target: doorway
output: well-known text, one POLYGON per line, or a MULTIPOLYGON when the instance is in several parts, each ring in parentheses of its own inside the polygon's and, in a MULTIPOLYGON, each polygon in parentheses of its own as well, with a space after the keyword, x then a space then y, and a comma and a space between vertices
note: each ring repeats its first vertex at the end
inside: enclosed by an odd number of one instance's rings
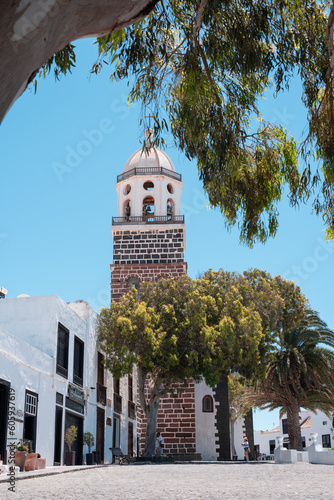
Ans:
POLYGON ((63 408, 59 406, 56 406, 55 415, 55 434, 54 455, 54 465, 60 465, 61 463, 61 456, 62 434, 62 426, 63 412, 63 408))
MULTIPOLYGON (((65 423, 65 434, 67 429, 73 425, 78 428, 77 434, 77 438, 72 445, 72 451, 76 451, 75 458, 75 465, 82 465, 83 453, 83 418, 79 416, 66 412, 65 423)), ((66 451, 69 451, 65 442, 64 447, 64 464, 66 457, 66 451)))
POLYGON ((133 455, 133 424, 134 423, 130 422, 128 424, 128 455, 132 457, 133 455))
POLYGON ((0 379, 0 458, 5 465, 7 463, 6 444, 7 435, 8 415, 9 388, 10 386, 9 382, 3 381, 5 380, 0 379))
POLYGON ((113 420, 113 447, 118 448, 120 447, 120 419, 118 416, 114 415, 113 420))
POLYGON ((96 441, 96 451, 98 452, 100 461, 104 464, 104 433, 105 411, 97 406, 97 420, 96 441))
POLYGON ((38 396, 37 394, 27 390, 25 397, 25 408, 24 421, 23 440, 29 444, 30 450, 32 452, 36 452, 36 444, 37 422, 38 396))

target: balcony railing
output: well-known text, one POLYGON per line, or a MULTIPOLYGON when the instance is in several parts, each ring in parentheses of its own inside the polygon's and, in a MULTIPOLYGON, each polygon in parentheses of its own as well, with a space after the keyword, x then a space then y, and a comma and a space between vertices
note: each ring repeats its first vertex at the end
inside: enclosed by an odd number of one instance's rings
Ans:
POLYGON ((122 413, 122 398, 119 394, 115 394, 114 392, 114 411, 118 413, 122 413))
POLYGON ((182 175, 170 170, 163 167, 143 167, 141 168, 135 168, 121 174, 117 176, 117 183, 130 177, 138 175, 164 175, 172 178, 176 180, 181 181, 182 179, 182 175))
POLYGON ((73 374, 73 382, 78 385, 82 387, 83 385, 83 378, 75 374, 73 374))
POLYGON ((97 403, 100 403, 101 405, 106 406, 106 400, 107 402, 106 393, 106 387, 103 385, 99 383, 96 384, 97 394, 97 403))
POLYGON ((128 414, 129 418, 134 419, 136 418, 136 408, 135 404, 131 401, 128 401, 128 414))
POLYGON ((57 363, 56 370, 57 373, 65 378, 69 377, 68 376, 68 369, 57 363))
POLYGON ((138 216, 116 217, 112 217, 112 225, 135 224, 143 223, 144 224, 184 224, 184 215, 159 216, 153 215, 147 215, 145 216, 138 216))

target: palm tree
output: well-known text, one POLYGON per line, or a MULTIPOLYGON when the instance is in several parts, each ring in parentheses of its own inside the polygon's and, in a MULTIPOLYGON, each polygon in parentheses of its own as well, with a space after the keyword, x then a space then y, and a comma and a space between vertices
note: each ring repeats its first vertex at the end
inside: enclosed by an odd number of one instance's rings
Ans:
POLYGON ((318 313, 312 310, 306 310, 305 318, 296 326, 289 328, 285 325, 279 335, 277 347, 273 360, 269 363, 266 378, 256 386, 255 391, 249 398, 250 403, 261 408, 271 410, 280 408, 280 417, 285 413, 287 414, 288 430, 290 445, 292 449, 303 450, 299 418, 300 407, 314 412, 318 409, 323 410, 330 418, 330 413, 334 408, 334 355, 333 351, 334 343, 334 332, 327 328, 327 324, 319 318, 318 313))

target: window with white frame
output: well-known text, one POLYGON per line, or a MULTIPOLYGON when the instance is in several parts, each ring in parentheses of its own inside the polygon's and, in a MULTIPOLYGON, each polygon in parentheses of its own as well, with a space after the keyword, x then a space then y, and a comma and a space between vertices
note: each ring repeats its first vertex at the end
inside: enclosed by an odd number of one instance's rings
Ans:
POLYGON ((34 395, 27 392, 26 395, 26 400, 25 411, 26 415, 32 416, 36 416, 37 414, 37 396, 34 396, 34 395))

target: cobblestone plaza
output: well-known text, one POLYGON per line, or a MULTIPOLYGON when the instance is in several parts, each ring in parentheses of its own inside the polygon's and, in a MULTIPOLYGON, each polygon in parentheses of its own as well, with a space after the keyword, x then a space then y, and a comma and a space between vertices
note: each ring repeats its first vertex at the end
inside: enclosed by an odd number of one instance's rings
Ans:
POLYGON ((157 465, 117 465, 78 470, 61 474, 51 473, 57 468, 49 468, 48 475, 15 481, 15 492, 8 491, 9 483, 4 481, 4 477, 0 475, 0 496, 1 500, 14 499, 54 499, 58 498, 74 500, 87 499, 119 499, 126 500, 169 499, 173 500, 196 499, 218 500, 226 498, 235 499, 333 499, 333 466, 315 465, 304 463, 280 465, 272 462, 228 463, 193 463, 157 465))

